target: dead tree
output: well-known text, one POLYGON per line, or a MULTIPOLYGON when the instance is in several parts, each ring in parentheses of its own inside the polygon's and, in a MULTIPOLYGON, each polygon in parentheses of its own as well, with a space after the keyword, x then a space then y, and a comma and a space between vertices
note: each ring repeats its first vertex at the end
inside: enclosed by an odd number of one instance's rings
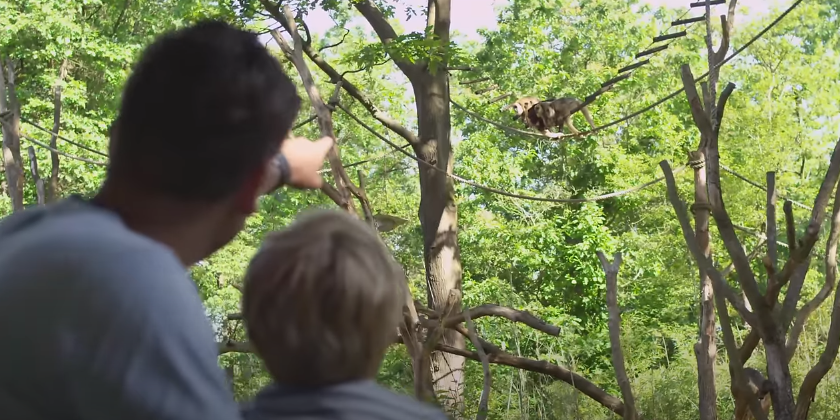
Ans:
POLYGON ((637 420, 639 417, 635 407, 635 400, 626 370, 624 353, 621 344, 621 317, 617 299, 618 290, 617 279, 622 258, 620 252, 615 253, 611 264, 603 252, 598 250, 597 254, 606 277, 606 300, 608 312, 608 326, 611 348, 611 357, 617 380, 623 399, 625 408, 623 420, 637 420))
POLYGON ((13 213, 24 209, 23 194, 25 181, 20 147, 21 109, 16 90, 14 62, 10 59, 0 57, 0 121, 3 131, 3 161, 6 178, 7 190, 12 202, 13 213))
MULTIPOLYGON (((720 118, 717 114, 717 109, 722 109, 727 97, 721 94, 721 103, 715 107, 717 82, 719 75, 719 65, 723 60, 729 47, 729 38, 732 27, 737 0, 730 0, 727 18, 721 15, 722 39, 718 51, 714 50, 711 37, 710 2, 706 0, 706 41, 709 70, 709 83, 702 85, 703 97, 702 102, 697 94, 694 77, 686 78, 691 73, 685 66, 683 70, 683 80, 694 120, 700 132, 701 137, 697 150, 689 152, 689 164, 694 170, 694 202, 691 207, 694 217, 694 238, 704 258, 712 258, 711 237, 709 230, 711 206, 709 194, 712 189, 708 184, 708 173, 707 160, 717 160, 716 142, 720 118)), ((699 271, 700 285, 700 306, 699 339, 694 349, 698 367, 699 410, 700 420, 715 420, 717 416, 716 404, 717 398, 715 383, 715 362, 717 351, 715 336, 715 291, 709 274, 700 267, 699 271)))

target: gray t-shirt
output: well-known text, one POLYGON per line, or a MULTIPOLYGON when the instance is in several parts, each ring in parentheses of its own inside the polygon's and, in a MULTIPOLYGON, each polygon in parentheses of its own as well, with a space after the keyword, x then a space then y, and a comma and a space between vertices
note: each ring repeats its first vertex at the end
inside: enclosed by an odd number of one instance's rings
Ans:
POLYGON ((244 420, 408 420, 447 420, 447 416, 438 408, 405 395, 397 394, 371 381, 355 381, 327 387, 312 389, 296 388, 275 384, 269 385, 258 394, 253 402, 243 405, 244 420))
POLYGON ((187 278, 186 269, 168 247, 130 231, 115 214, 74 197, 52 205, 14 214, 0 222, 0 330, 4 343, 0 356, 0 418, 20 420, 78 419, 83 420, 237 420, 242 419, 218 362, 214 333, 194 284, 187 278))

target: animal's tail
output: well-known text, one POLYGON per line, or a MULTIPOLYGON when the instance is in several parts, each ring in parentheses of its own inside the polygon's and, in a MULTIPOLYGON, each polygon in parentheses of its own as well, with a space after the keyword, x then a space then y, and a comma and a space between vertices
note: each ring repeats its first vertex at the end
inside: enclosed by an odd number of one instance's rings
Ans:
POLYGON ((592 118, 590 113, 586 107, 582 107, 581 111, 586 119, 593 130, 597 128, 592 118))

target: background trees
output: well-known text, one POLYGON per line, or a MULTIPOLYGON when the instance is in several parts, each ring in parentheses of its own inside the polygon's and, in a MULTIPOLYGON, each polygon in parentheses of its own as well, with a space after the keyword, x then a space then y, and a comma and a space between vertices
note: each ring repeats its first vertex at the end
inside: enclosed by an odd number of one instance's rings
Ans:
MULTIPOLYGON (((618 279, 624 352, 637 409, 644 418, 697 418, 697 367, 692 347, 698 336, 699 300, 696 264, 687 250, 663 184, 598 202, 561 204, 511 198, 460 183, 391 149, 342 110, 332 114, 344 166, 357 185, 357 168, 366 176, 365 192, 375 214, 398 216, 407 222, 381 235, 405 268, 415 298, 440 311, 451 289, 461 289, 464 308, 490 303, 526 310, 560 329, 552 336, 496 316, 475 319, 479 336, 513 356, 541 360, 574 371, 615 397, 620 394, 610 360, 604 275, 595 251, 623 253, 618 279)), ((370 101, 365 104, 344 86, 339 102, 368 126, 423 161, 477 183, 518 194, 560 198, 585 198, 633 187, 661 176, 660 160, 682 165, 699 140, 684 96, 592 136, 555 141, 503 131, 435 97, 442 94, 487 119, 510 125, 499 103, 487 104, 502 93, 585 96, 595 91, 685 10, 653 10, 617 0, 578 1, 516 0, 500 10, 497 30, 481 32, 482 42, 450 42, 445 14, 435 14, 429 33, 403 33, 394 15, 404 10, 395 2, 286 2, 304 23, 313 8, 327 8, 339 24, 322 35, 302 33, 322 61, 306 61, 325 100, 332 93, 336 75, 323 71, 325 62, 370 101), (344 30, 342 26, 361 15, 365 20, 344 30)), ((0 1, 0 53, 3 59, 8 117, 4 123, 4 176, 2 212, 39 203, 27 152, 31 145, 45 185, 45 199, 92 192, 103 175, 108 128, 133 59, 155 34, 202 17, 220 17, 261 30, 281 28, 274 3, 181 1, 139 2, 113 1, 0 1), (9 139, 20 125, 19 148, 9 139), (55 154, 37 144, 54 145, 55 154), (57 132, 64 140, 35 127, 57 132)), ((739 86, 728 102, 720 142, 721 165, 763 186, 766 172, 773 171, 780 196, 812 207, 839 133, 836 126, 840 39, 833 24, 840 6, 835 2, 806 2, 721 71, 721 80, 739 86)), ((286 224, 302 207, 335 205, 320 192, 286 191, 264 199, 260 210, 234 242, 192 270, 222 341, 231 350, 246 349, 237 317, 239 275, 263 234, 286 224)), ((493 364, 489 418, 615 418, 615 414, 555 376, 493 364)), ((681 87, 679 67, 687 63, 699 74, 706 66, 702 28, 698 26, 590 106, 598 124, 614 120, 681 87)), ((724 170, 720 178, 728 212, 747 253, 756 248, 766 232, 766 193, 724 170)), ((458 400, 476 401, 483 388, 481 366, 458 357, 435 355, 436 376, 463 365, 463 376, 439 383, 466 417, 475 415, 476 404, 458 404, 458 400)), ((823 305, 809 319, 789 368, 795 390, 822 353, 829 326, 830 305, 823 305)), ((230 370, 238 397, 247 398, 268 380, 254 355, 228 350, 219 359, 230 370)), ((403 346, 394 346, 380 373, 381 382, 412 393, 412 363, 403 346)), ((817 388, 809 419, 836 418, 839 377, 834 368, 817 388)), ((724 352, 716 357, 716 408, 720 418, 730 418, 735 409, 724 352)), ((805 301, 817 294, 827 274, 823 263, 827 241, 817 241, 801 289, 805 301)), ((731 42, 736 48, 764 27, 771 17, 738 25, 731 42)), ((719 269, 731 263, 712 223, 712 249, 719 269)), ((752 329, 730 308, 734 338, 741 344, 752 329)), ((689 171, 677 175, 674 184, 687 202, 693 183, 689 171)), ((459 333, 448 331, 444 344, 469 351, 472 347, 459 333)), ((796 232, 804 232, 811 211, 793 206, 796 232)), ((760 345, 746 365, 766 373, 764 350, 760 345)), ((782 262, 790 255, 780 213, 778 257, 782 262)), ((317 136, 317 123, 298 128, 301 135, 317 136)), ((277 55, 297 81, 297 72, 278 49, 277 55)), ((753 272, 765 272, 759 257, 751 261, 753 272)), ((422 7, 412 19, 427 17, 422 7)), ((716 5, 714 17, 726 10, 716 5)))

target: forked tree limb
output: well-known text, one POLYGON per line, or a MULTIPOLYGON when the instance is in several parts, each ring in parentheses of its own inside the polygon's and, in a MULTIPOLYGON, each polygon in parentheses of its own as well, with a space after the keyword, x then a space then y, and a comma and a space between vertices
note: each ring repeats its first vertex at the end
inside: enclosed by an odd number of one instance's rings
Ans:
POLYGON ((725 282, 721 274, 714 266, 710 259, 706 257, 699 248, 692 232, 687 210, 684 202, 680 200, 677 190, 673 172, 667 160, 662 160, 660 164, 664 174, 667 187, 669 201, 674 209, 682 230, 685 241, 690 252, 700 268, 708 274, 713 282, 715 294, 722 294, 733 306, 744 320, 753 325, 757 322, 755 318, 755 314, 747 310, 739 294, 734 291, 729 284, 725 282))
POLYGON ((840 175, 840 141, 838 141, 834 148, 826 175, 821 185, 813 207, 810 220, 804 234, 796 243, 796 249, 780 271, 776 274, 773 288, 766 291, 771 301, 778 299, 781 288, 787 284, 796 269, 805 262, 818 239, 821 227, 826 215, 826 209, 832 193, 840 175))
MULTIPOLYGON (((835 288, 835 293, 829 330, 824 350, 818 361, 809 371, 804 378, 798 394, 794 420, 803 420, 807 419, 812 399, 815 394, 817 386, 832 367, 838 355, 838 348, 840 348, 840 293, 836 293, 840 289, 835 288)), ((838 235, 840 228, 840 217, 838 213, 840 205, 837 200, 840 195, 840 186, 838 186, 835 199, 829 243, 826 250, 826 284, 830 281, 837 282, 837 263, 836 258, 838 235)), ((840 140, 837 145, 840 147, 840 140)))
POLYGON ((789 200, 785 200, 783 207, 783 211, 785 215, 785 222, 786 234, 789 250, 791 253, 795 251, 797 247, 796 241, 796 237, 795 220, 793 213, 793 203, 789 200))
MULTIPOLYGON (((709 118, 699 121, 698 128, 707 140, 707 166, 709 197, 709 201, 712 208, 712 215, 715 220, 720 235, 735 267, 738 280, 758 318, 759 323, 766 323, 768 328, 772 327, 772 320, 766 320, 768 311, 758 287, 750 262, 739 239, 736 234, 731 220, 725 208, 720 189, 719 155, 717 147, 717 141, 720 124, 723 118, 726 101, 731 95, 735 88, 734 83, 729 83, 721 94, 720 100, 715 109, 715 120, 717 124, 713 126, 705 125, 709 118)), ((682 65, 682 72, 683 81, 686 86, 693 85, 693 77, 689 65, 682 65)), ((692 93, 688 87, 686 91, 690 104, 696 104, 698 100, 692 98, 692 93)), ((692 105, 693 110, 697 105, 692 105)))
POLYGON ((621 252, 614 253, 613 262, 609 262, 605 254, 601 251, 596 252, 606 277, 606 301, 608 312, 608 326, 611 348, 611 357, 617 380, 622 396, 625 408, 623 416, 624 420, 634 420, 638 418, 635 406, 635 401, 625 365, 625 358, 621 343, 621 318, 617 298, 617 278, 622 259, 621 252))
POLYGON ((684 64, 681 68, 681 76, 693 119, 700 133, 703 138, 701 142, 700 149, 704 149, 708 140, 706 136, 712 132, 712 123, 709 118, 703 105, 703 101, 699 97, 693 75, 688 64, 684 64))
MULTIPOLYGON (((412 144, 420 144, 419 140, 415 133, 408 129, 379 109, 375 104, 372 99, 365 94, 355 85, 349 81, 339 72, 333 67, 315 50, 309 45, 303 45, 303 53, 307 55, 311 61, 327 75, 332 83, 342 82, 342 88, 351 96, 360 102, 365 109, 377 120, 386 127, 412 144)), ((291 24, 277 6, 268 0, 260 0, 260 2, 273 18, 279 22, 286 31, 289 31, 291 24)))
POLYGON ((812 399, 815 394, 817 386, 832 367, 838 355, 838 348, 840 348, 840 295, 836 288, 830 321, 830 325, 824 350, 815 366, 811 368, 804 378, 798 394, 794 420, 807 420, 812 399))
POLYGON ((465 308, 463 312, 469 338, 475 347, 478 356, 482 365, 483 373, 484 377, 482 391, 475 420, 486 420, 489 409, 488 405, 489 397, 492 385, 492 379, 488 357, 484 350, 484 345, 479 339, 473 322, 470 316, 470 312, 469 308, 465 308))
MULTIPOLYGON (((785 217, 786 236, 787 238, 789 251, 791 256, 797 249, 796 238, 795 221, 793 213, 793 203, 787 199, 783 206, 785 217)), ((742 345, 739 350, 739 357, 743 365, 750 359, 753 352, 760 342, 760 338, 757 330, 753 329, 744 340, 742 345)), ((768 292, 765 293, 765 299, 772 310, 775 306, 777 301, 777 297, 772 297, 769 291, 776 290, 776 286, 778 267, 774 273, 768 272, 767 288, 768 292)), ((773 266, 768 266, 771 271, 773 266)), ((808 267, 804 263, 802 267, 808 267)), ((803 270, 801 266, 799 270, 803 270)), ((798 272, 793 274, 798 275, 798 272)))
MULTIPOLYGON (((288 5, 284 5, 282 11, 288 25, 287 32, 292 36, 293 46, 289 46, 278 30, 271 30, 271 35, 288 59, 293 63, 299 74, 318 120, 321 136, 337 139, 334 131, 332 118, 330 109, 323 100, 310 71, 303 57, 303 49, 304 43, 297 28, 292 12, 288 5)), ((350 190, 354 187, 342 164, 337 143, 334 143, 328 154, 328 158, 338 193, 342 200, 336 203, 346 211, 355 216, 355 207, 350 197, 350 190)))
POLYGON ((840 240, 840 183, 835 194, 830 231, 824 256, 825 266, 825 280, 823 285, 814 297, 809 301, 797 312, 793 326, 788 336, 786 348, 789 362, 793 357, 798 345, 798 341, 807 320, 811 315, 830 295, 835 289, 838 275, 837 270, 837 258, 838 240, 840 240))

